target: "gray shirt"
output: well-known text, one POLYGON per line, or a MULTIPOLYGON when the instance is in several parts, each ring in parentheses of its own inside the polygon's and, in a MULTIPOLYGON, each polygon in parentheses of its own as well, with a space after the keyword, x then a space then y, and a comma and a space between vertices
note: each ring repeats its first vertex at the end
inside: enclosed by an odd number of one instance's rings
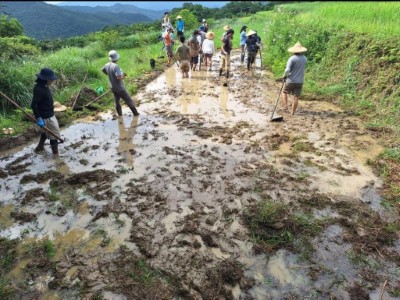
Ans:
POLYGON ((294 55, 289 58, 287 62, 285 71, 284 75, 288 76, 287 77, 287 82, 290 83, 304 83, 304 79, 305 67, 307 62, 307 58, 302 54, 298 55, 294 55))
POLYGON ((123 74, 122 69, 114 62, 109 62, 103 67, 102 72, 108 75, 110 87, 112 91, 119 92, 125 90, 122 80, 118 80, 116 76, 122 76, 123 74))

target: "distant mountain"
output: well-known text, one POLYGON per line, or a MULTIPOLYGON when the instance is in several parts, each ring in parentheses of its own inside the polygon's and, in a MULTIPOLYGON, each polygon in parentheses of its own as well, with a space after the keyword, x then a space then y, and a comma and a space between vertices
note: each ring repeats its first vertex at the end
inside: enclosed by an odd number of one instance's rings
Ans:
POLYGON ((122 4, 116 4, 112 6, 81 6, 83 5, 75 6, 58 6, 67 10, 85 13, 126 13, 139 14, 144 15, 152 20, 161 19, 164 13, 164 10, 152 10, 139 8, 134 5, 122 4))
POLYGON ((92 32, 102 30, 105 26, 123 24, 127 25, 135 23, 146 22, 152 22, 152 19, 142 14, 134 13, 120 12, 116 13, 112 12, 104 12, 88 13, 68 10, 54 5, 46 4, 45 2, 37 1, 1 1, 2 10, 11 17, 16 19, 21 23, 24 28, 24 33, 28 36, 41 40, 46 39, 65 38, 82 35, 92 32))
POLYGON ((223 6, 231 1, 122 1, 118 2, 106 1, 78 1, 80 2, 72 1, 62 1, 56 4, 56 5, 64 7, 67 6, 112 6, 118 3, 123 4, 129 5, 133 5, 137 7, 142 9, 157 10, 171 10, 174 8, 178 8, 182 7, 184 3, 200 4, 205 7, 214 8, 218 8, 223 6))

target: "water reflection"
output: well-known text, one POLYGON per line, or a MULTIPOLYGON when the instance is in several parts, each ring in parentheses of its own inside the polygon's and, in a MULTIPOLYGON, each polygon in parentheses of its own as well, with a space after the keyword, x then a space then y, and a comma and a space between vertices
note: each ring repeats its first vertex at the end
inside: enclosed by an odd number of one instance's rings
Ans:
POLYGON ((165 72, 165 79, 167 88, 175 88, 177 82, 176 78, 177 74, 176 69, 173 67, 169 67, 165 72))
POLYGON ((133 142, 133 138, 136 133, 139 116, 135 116, 137 117, 133 117, 130 126, 127 128, 125 128, 124 119, 120 117, 118 121, 119 137, 118 153, 123 157, 125 162, 126 162, 128 167, 132 168, 134 162, 133 158, 135 146, 133 142))
POLYGON ((228 87, 224 87, 224 85, 221 89, 221 91, 219 97, 220 103, 220 107, 222 110, 224 114, 225 118, 229 118, 230 116, 230 114, 228 110, 227 111, 228 95, 228 87))
POLYGON ((56 157, 54 160, 56 169, 57 172, 61 174, 71 174, 71 171, 68 165, 65 161, 65 160, 60 157, 56 157))

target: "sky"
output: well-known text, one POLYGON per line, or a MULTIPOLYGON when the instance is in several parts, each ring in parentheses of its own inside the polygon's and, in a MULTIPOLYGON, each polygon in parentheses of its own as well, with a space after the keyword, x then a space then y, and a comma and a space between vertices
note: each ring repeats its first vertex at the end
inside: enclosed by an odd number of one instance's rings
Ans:
POLYGON ((175 7, 182 7, 182 3, 186 2, 196 4, 200 4, 203 6, 213 8, 217 7, 221 7, 230 1, 121 1, 117 2, 111 1, 44 1, 49 4, 53 4, 59 6, 93 6, 91 7, 100 6, 112 6, 117 3, 133 5, 140 8, 144 9, 159 10, 167 9, 171 9, 175 7))

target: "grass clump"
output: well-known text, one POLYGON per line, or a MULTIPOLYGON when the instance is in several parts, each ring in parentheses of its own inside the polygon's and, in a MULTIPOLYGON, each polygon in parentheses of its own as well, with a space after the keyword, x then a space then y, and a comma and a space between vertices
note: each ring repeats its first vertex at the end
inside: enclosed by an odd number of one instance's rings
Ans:
MULTIPOLYGON (((311 215, 300 211, 294 212, 290 206, 282 203, 274 202, 270 200, 264 200, 248 208, 244 213, 243 217, 246 225, 249 229, 258 250, 270 252, 285 247, 296 251, 296 243, 296 239, 301 236, 302 238, 314 236, 321 232, 324 227, 324 222, 316 219, 311 215)), ((304 242, 299 244, 307 245, 304 242)))

